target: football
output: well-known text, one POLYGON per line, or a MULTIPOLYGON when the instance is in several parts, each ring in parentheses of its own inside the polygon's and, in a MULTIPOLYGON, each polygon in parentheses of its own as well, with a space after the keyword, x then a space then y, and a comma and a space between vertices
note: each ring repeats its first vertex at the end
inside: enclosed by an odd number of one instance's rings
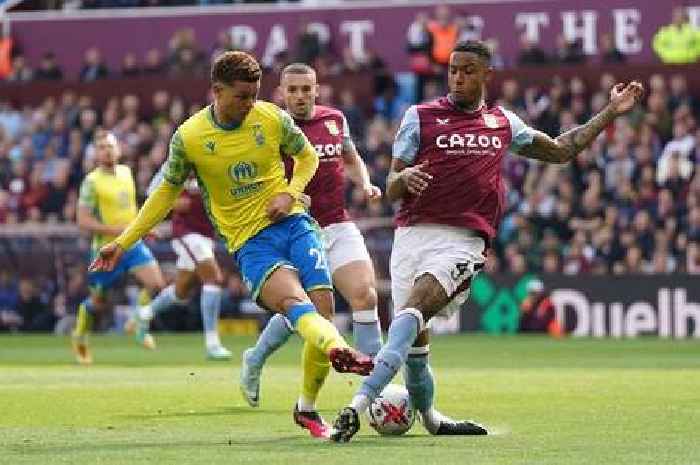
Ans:
POLYGON ((370 405, 367 412, 369 423, 380 435, 400 435, 409 431, 415 421, 416 415, 415 409, 410 405, 408 392, 404 386, 395 384, 389 384, 382 392, 370 405))

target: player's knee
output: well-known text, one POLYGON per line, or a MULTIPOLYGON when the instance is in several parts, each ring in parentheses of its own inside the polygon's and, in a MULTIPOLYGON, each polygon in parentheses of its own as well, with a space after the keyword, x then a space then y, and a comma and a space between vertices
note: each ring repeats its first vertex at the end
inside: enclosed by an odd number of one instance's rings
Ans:
POLYGON ((317 290, 309 293, 309 296, 317 311, 324 317, 330 320, 334 314, 334 299, 332 291, 328 290, 317 290))
POLYGON ((286 314, 292 307, 301 303, 305 302, 305 300, 298 296, 288 296, 280 299, 278 303, 275 307, 277 307, 273 309, 276 310, 281 311, 286 314))
POLYGON ((378 301, 377 293, 375 287, 371 285, 366 285, 356 289, 352 296, 350 296, 349 303, 352 309, 356 311, 363 310, 367 310, 376 308, 378 301))

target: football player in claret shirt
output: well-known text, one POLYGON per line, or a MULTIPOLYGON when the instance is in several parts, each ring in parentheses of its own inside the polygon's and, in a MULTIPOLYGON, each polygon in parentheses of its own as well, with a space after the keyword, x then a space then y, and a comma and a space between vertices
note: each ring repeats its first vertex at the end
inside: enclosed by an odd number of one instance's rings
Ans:
MULTIPOLYGON (((261 69, 255 58, 245 52, 233 51, 220 54, 212 64, 211 83, 214 102, 191 117, 178 127, 171 140, 169 156, 163 169, 163 180, 149 196, 136 218, 122 234, 100 250, 100 256, 90 265, 93 270, 111 270, 130 246, 167 215, 191 173, 197 177, 205 208, 215 229, 225 241, 256 301, 271 311, 284 314, 298 334, 304 339, 307 358, 305 378, 323 384, 328 362, 338 371, 367 375, 373 366, 372 359, 351 348, 332 324, 318 313, 309 295, 315 293, 314 301, 332 301, 332 288, 322 242, 313 221, 307 214, 299 198, 318 167, 318 155, 288 114, 271 103, 256 100, 260 86, 261 69), (290 181, 285 177, 282 155, 293 156, 296 164, 290 181)), ((320 436, 326 431, 314 431, 320 436)))
MULTIPOLYGON (((354 343, 357 350, 374 357, 381 347, 381 332, 378 319, 374 269, 360 231, 350 218, 345 206, 345 174, 361 189, 368 200, 380 199, 381 195, 379 188, 372 185, 368 171, 351 138, 347 122, 342 112, 334 108, 315 104, 318 93, 318 86, 314 69, 304 63, 293 63, 283 70, 280 77, 280 88, 287 110, 314 147, 320 158, 319 168, 304 191, 310 197, 310 213, 322 229, 326 255, 334 286, 349 303, 352 310, 354 343)), ((278 314, 271 319, 255 345, 243 353, 241 377, 241 389, 246 401, 253 407, 259 405, 260 373, 266 359, 289 338, 292 332, 284 316, 278 314)), ((317 422, 323 423, 323 419, 316 412, 317 391, 302 393, 296 408, 317 422)), ((333 315, 333 306, 323 309, 317 305, 322 314, 330 320, 333 315)), ((293 160, 287 159, 287 172, 292 173, 293 160)))
POLYGON ((510 151, 525 157, 551 163, 566 163, 587 146, 619 115, 628 112, 642 96, 643 89, 640 83, 617 84, 611 90, 609 104, 588 122, 561 135, 554 139, 525 125, 519 117, 501 107, 488 108, 485 104, 485 85, 491 73, 489 50, 481 41, 460 42, 451 54, 448 69, 449 94, 432 102, 413 106, 406 113, 394 141, 392 166, 387 181, 387 198, 401 202, 396 218, 396 229, 390 267, 395 316, 389 329, 387 341, 376 357, 374 371, 364 381, 349 405, 341 410, 334 424, 333 441, 349 441, 359 428, 359 416, 405 364, 405 381, 412 403, 419 412, 424 426, 433 435, 480 435, 488 433, 481 425, 468 421, 455 421, 439 413, 433 405, 434 381, 428 362, 428 333, 425 326, 434 315, 454 313, 467 298, 472 277, 483 267, 485 249, 495 235, 505 207, 501 170, 503 157, 510 151))
MULTIPOLYGON (((222 296, 221 284, 223 277, 215 256, 215 232, 205 210, 199 186, 195 177, 191 176, 185 183, 183 191, 175 202, 171 221, 172 229, 172 237, 171 244, 177 256, 176 267, 177 271, 174 285, 166 287, 149 305, 141 307, 134 322, 138 322, 140 331, 147 329, 154 316, 174 306, 186 305, 192 292, 201 282, 200 307, 205 338, 206 358, 213 360, 227 360, 231 358, 231 352, 222 345, 218 331, 218 325, 222 296)), ((162 168, 152 180, 148 190, 149 195, 162 182, 163 172, 162 168)))

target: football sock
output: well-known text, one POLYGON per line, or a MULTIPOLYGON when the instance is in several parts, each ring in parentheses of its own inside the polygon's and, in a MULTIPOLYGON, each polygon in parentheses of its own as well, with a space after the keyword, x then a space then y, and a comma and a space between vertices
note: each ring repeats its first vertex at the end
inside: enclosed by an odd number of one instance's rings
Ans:
POLYGON ((186 301, 178 299, 175 293, 175 288, 173 284, 164 289, 152 300, 150 304, 143 306, 139 309, 139 317, 143 320, 151 320, 156 315, 166 310, 174 304, 182 305, 186 303, 186 301))
POLYGON ((200 298, 200 307, 205 337, 206 348, 213 348, 221 345, 217 327, 220 313, 222 292, 219 286, 211 284, 206 284, 202 286, 200 298))
POLYGON ((353 322, 353 335, 355 348, 361 352, 373 358, 375 357, 381 348, 381 332, 377 310, 376 308, 371 310, 354 311, 352 314, 353 322))
POLYGON ((333 324, 318 314, 313 304, 309 302, 302 302, 294 305, 288 310, 287 317, 297 332, 305 341, 310 343, 327 355, 328 355, 331 349, 342 347, 350 347, 339 333, 333 324))
POLYGON ((430 410, 433 404, 434 394, 434 378, 428 360, 429 346, 421 347, 413 347, 409 349, 408 357, 406 361, 404 375, 406 387, 409 393, 411 404, 419 411, 424 414, 430 410))
POLYGON ((326 354, 309 342, 305 341, 302 356, 303 374, 301 395, 297 404, 300 411, 316 411, 316 400, 321 389, 330 371, 330 363, 326 354))
POLYGON ((94 308, 91 297, 88 297, 82 301, 78 308, 75 327, 72 333, 73 339, 80 343, 86 343, 87 339, 87 335, 92 327, 94 316, 94 308))
POLYGON ((374 369, 370 375, 365 379, 350 405, 358 412, 364 411, 372 400, 378 396, 394 377, 405 361, 409 350, 419 332, 424 326, 422 314, 416 309, 405 309, 398 313, 389 328, 387 341, 376 356, 374 369))
POLYGON ((254 367, 261 368, 269 356, 285 343, 293 332, 291 324, 283 314, 275 314, 270 319, 258 338, 256 344, 248 355, 247 362, 254 367))

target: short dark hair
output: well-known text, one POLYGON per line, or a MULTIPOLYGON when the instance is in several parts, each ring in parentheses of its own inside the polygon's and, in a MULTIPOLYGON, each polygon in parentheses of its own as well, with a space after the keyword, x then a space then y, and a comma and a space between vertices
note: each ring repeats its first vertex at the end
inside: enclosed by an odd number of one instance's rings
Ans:
POLYGON ((245 52, 239 51, 227 51, 219 55, 215 60, 211 68, 211 83, 220 82, 226 84, 230 84, 234 81, 242 81, 251 83, 256 82, 260 79, 262 72, 259 64, 253 56, 245 52))
POLYGON ((280 78, 287 74, 298 74, 302 75, 309 74, 315 74, 315 70, 310 66, 304 63, 296 62, 288 65, 281 71, 280 78))
POLYGON ((489 48, 485 42, 476 40, 459 41, 453 50, 453 52, 468 52, 473 53, 482 58, 489 64, 491 60, 491 52, 489 48))

